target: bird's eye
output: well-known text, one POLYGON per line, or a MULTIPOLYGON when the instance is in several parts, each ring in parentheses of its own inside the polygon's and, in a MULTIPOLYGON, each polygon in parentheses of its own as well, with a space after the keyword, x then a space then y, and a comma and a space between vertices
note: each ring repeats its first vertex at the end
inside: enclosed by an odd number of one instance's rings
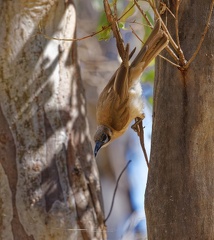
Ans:
POLYGON ((108 142, 108 138, 109 139, 107 134, 103 134, 102 137, 102 142, 104 143, 108 142))

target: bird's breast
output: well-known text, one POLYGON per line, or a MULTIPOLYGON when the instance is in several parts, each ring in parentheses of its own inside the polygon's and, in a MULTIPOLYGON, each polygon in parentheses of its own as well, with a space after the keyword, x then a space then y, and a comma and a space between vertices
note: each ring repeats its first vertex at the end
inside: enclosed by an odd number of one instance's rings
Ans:
POLYGON ((142 94, 142 90, 141 85, 139 81, 135 81, 132 85, 129 90, 130 99, 129 104, 130 112, 132 117, 132 121, 135 118, 140 116, 143 112, 143 105, 142 94))

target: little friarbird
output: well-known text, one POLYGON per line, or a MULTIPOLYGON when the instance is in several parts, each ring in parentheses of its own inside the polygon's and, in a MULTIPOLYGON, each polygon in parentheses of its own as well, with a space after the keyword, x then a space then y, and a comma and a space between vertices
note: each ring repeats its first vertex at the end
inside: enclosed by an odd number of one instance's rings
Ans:
POLYGON ((114 140, 122 135, 126 131, 132 120, 139 118, 143 119, 144 117, 143 109, 142 92, 141 86, 139 78, 142 73, 152 60, 154 58, 168 45, 168 36, 161 28, 161 23, 159 19, 156 23, 154 28, 147 40, 138 54, 131 64, 129 64, 129 44, 126 48, 125 56, 120 66, 116 71, 106 86, 101 93, 98 100, 96 112, 96 117, 98 126, 94 138, 95 143, 94 154, 96 156, 100 148, 107 145, 114 140))

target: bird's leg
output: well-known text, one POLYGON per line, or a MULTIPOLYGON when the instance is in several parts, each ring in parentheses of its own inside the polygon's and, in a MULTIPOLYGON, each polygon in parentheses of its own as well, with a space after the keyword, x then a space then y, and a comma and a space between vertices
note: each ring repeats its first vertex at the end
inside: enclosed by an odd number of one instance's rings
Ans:
POLYGON ((131 127, 134 131, 138 133, 139 131, 139 125, 145 117, 145 115, 143 112, 142 115, 139 117, 135 118, 135 122, 131 127))
POLYGON ((142 120, 144 119, 145 115, 143 114, 140 115, 142 116, 135 118, 135 123, 132 127, 137 133, 139 137, 141 146, 143 151, 144 155, 148 168, 149 168, 149 162, 148 157, 145 146, 144 141, 144 129, 142 125, 142 120))

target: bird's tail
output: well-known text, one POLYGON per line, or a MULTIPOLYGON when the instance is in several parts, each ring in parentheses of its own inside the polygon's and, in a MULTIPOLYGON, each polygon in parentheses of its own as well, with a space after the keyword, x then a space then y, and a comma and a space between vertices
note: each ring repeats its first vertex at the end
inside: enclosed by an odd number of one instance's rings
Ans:
POLYGON ((152 60, 154 58, 167 46, 169 41, 168 38, 167 34, 161 29, 161 21, 159 20, 158 19, 153 30, 142 48, 136 57, 133 61, 130 66, 130 77, 131 81, 137 79, 152 60))

